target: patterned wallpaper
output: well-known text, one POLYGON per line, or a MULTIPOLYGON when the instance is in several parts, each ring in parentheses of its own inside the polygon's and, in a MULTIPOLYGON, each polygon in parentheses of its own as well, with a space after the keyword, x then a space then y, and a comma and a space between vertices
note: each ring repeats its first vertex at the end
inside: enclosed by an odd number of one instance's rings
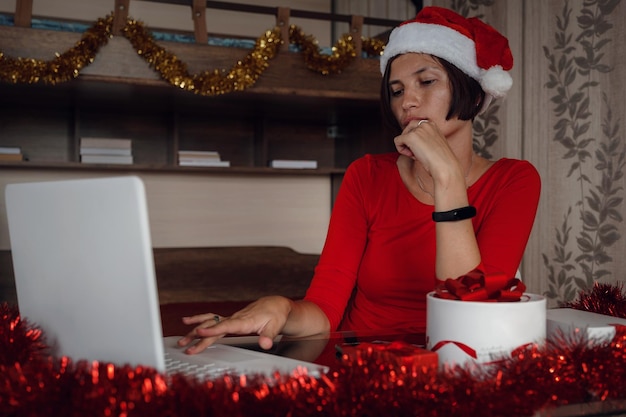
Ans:
POLYGON ((624 178, 626 147, 623 134, 623 111, 615 113, 617 103, 623 100, 623 92, 615 91, 613 83, 603 82, 605 73, 609 75, 617 69, 610 55, 615 54, 615 38, 620 35, 620 27, 616 27, 613 14, 622 1, 587 1, 566 3, 554 17, 553 37, 543 47, 549 79, 545 87, 550 93, 553 144, 566 164, 561 180, 576 185, 570 194, 571 203, 561 209, 561 221, 554 229, 552 250, 542 254, 547 273, 548 284, 547 297, 559 300, 571 300, 579 289, 589 288, 597 281, 623 279, 615 268, 623 256, 613 250, 624 237, 624 178))
POLYGON ((493 157, 510 156, 531 160, 540 171, 543 183, 542 198, 535 227, 524 259, 522 273, 531 291, 545 295, 553 306, 574 299, 580 291, 592 287, 595 282, 623 282, 626 278, 626 233, 624 196, 626 192, 626 140, 624 136, 626 79, 626 60, 622 57, 626 41, 626 7, 621 0, 552 0, 548 1, 488 0, 448 0, 431 3, 451 8, 466 16, 479 16, 505 33, 511 41, 518 71, 513 77, 518 86, 501 106, 495 107, 475 123, 475 149, 484 155, 493 157), (502 153, 504 142, 515 139, 505 127, 510 124, 520 125, 520 154, 502 153), (503 111, 502 106, 520 109, 517 113, 503 111), (514 45, 522 47, 516 52, 514 45))

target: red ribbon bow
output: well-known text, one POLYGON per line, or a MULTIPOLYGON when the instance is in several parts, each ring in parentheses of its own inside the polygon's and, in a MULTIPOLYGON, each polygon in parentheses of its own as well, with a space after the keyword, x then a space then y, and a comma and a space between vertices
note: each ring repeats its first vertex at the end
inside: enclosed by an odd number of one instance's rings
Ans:
POLYGON ((465 275, 459 277, 455 279, 449 278, 436 287, 436 293, 439 298, 460 300, 465 301, 483 301, 512 302, 519 301, 526 289, 525 284, 520 280, 516 278, 509 278, 502 274, 493 274, 487 275, 479 269, 475 269, 465 275))

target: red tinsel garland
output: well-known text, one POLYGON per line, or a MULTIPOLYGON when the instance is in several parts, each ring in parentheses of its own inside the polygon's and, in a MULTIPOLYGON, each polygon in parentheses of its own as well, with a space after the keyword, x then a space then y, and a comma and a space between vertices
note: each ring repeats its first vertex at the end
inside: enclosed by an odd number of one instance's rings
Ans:
MULTIPOLYGON (((119 366, 107 363, 73 362, 66 358, 54 360, 48 356, 43 333, 20 317, 16 309, 3 303, 0 312, 0 415, 31 416, 84 416, 165 416, 182 415, 205 416, 306 416, 310 415, 343 416, 443 416, 448 415, 529 416, 544 408, 568 404, 626 398, 626 327, 618 328, 613 340, 603 344, 589 344, 586 340, 564 338, 531 348, 480 372, 459 367, 437 372, 427 369, 413 369, 385 360, 378 350, 359 350, 357 357, 337 364, 335 369, 318 380, 304 375, 274 375, 270 382, 263 376, 241 377, 227 376, 206 383, 179 376, 165 377, 151 368, 119 366)), ((612 294, 615 301, 625 299, 620 289, 599 287, 581 303, 596 305, 595 298, 612 294)))
POLYGON ((623 290, 623 286, 621 283, 613 284, 595 283, 591 290, 581 292, 576 300, 565 304, 565 307, 607 315, 620 318, 626 318, 626 294, 623 290))

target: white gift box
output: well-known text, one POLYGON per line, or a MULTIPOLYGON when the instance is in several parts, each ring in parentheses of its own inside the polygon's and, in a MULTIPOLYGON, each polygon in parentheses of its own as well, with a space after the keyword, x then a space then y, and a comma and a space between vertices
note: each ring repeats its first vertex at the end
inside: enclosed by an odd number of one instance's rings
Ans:
POLYGON ((448 364, 452 365, 485 364, 503 359, 517 349, 523 349, 532 344, 542 344, 546 337, 546 300, 543 296, 525 293, 519 302, 508 302, 466 301, 445 299, 437 297, 435 291, 427 294, 427 312, 426 347, 438 353, 440 365, 448 364))
POLYGON ((626 326, 626 319, 585 311, 569 308, 557 308, 547 310, 547 335, 548 339, 558 339, 559 337, 570 338, 576 338, 580 336, 580 332, 585 332, 585 337, 592 343, 599 343, 611 341, 615 335, 617 325, 621 325, 626 326))

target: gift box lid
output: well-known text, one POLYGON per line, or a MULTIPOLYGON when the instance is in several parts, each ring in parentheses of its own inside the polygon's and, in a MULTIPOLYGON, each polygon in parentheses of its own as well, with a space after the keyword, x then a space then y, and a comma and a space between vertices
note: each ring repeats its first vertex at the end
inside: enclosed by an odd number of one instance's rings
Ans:
POLYGON ((582 331, 586 331, 587 340, 600 342, 609 341, 615 336, 616 326, 626 326, 626 319, 580 310, 569 308, 557 308, 555 309, 548 309, 546 313, 547 323, 546 329, 548 338, 551 339, 558 336, 565 337, 576 336, 582 331))

